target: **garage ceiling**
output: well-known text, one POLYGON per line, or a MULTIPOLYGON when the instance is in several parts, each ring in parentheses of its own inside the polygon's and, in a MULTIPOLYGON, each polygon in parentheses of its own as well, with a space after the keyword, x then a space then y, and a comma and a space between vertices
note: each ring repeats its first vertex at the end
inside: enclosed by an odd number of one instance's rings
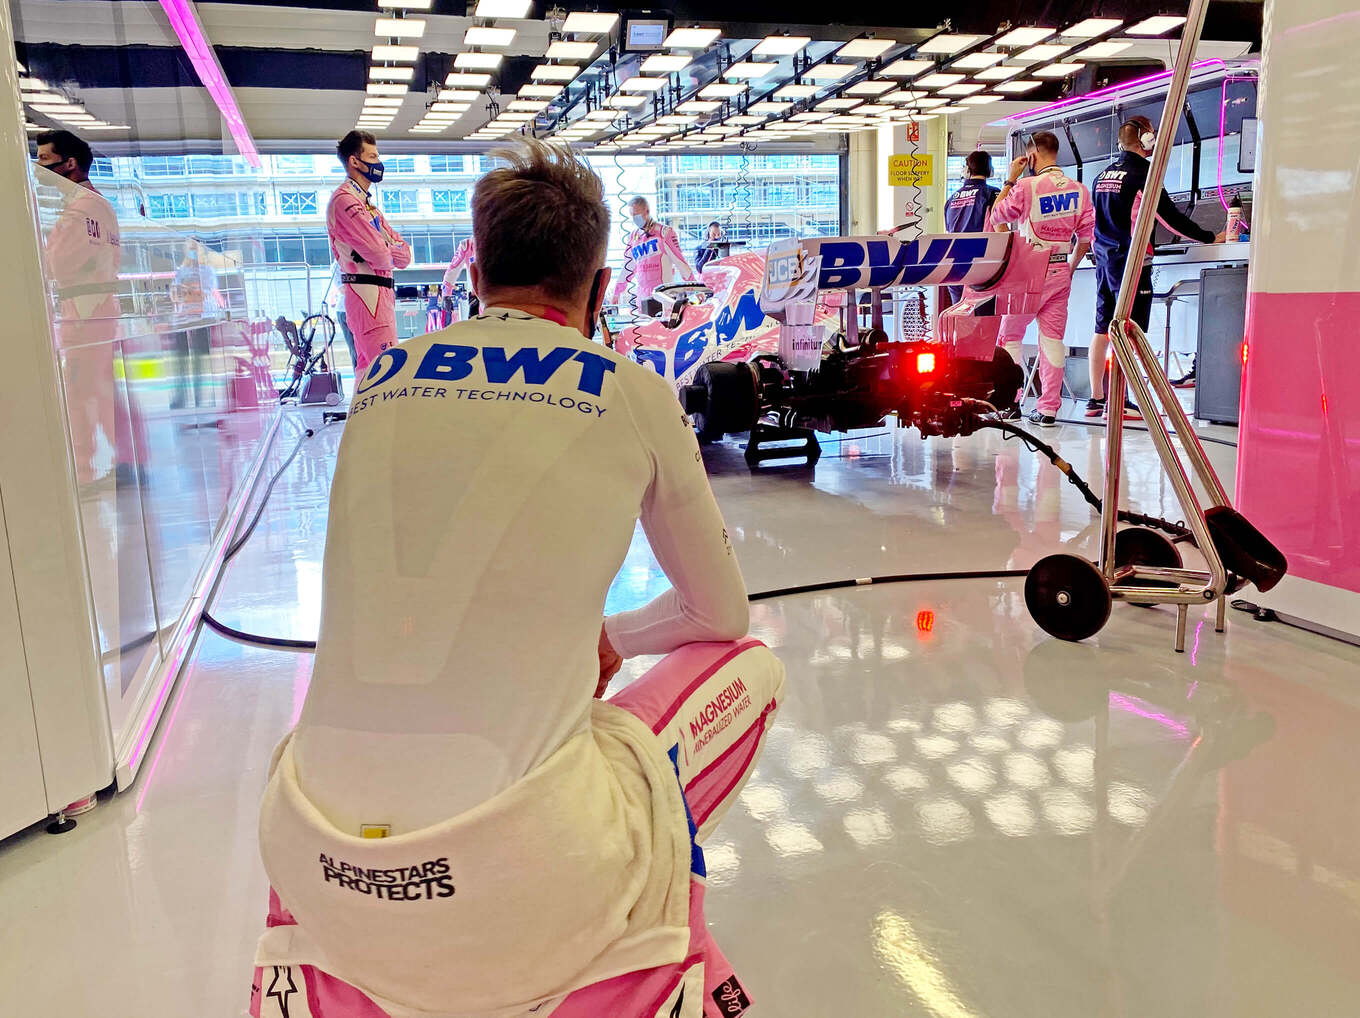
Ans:
MULTIPOLYGON (((1054 2, 862 5, 858 16, 875 24, 816 25, 828 7, 801 2, 685 3, 637 17, 664 19, 666 30, 694 25, 719 30, 716 42, 663 50, 688 59, 685 68, 669 73, 640 70, 647 53, 618 53, 621 21, 607 35, 563 33, 565 11, 534 2, 524 17, 479 17, 475 14, 507 11, 525 0, 384 0, 377 2, 240 1, 192 4, 189 0, 14 0, 16 55, 31 87, 27 112, 34 127, 69 126, 98 138, 102 150, 326 150, 363 115, 390 150, 473 147, 526 124, 540 136, 564 130, 578 140, 681 144, 698 140, 713 144, 780 139, 779 134, 852 130, 876 118, 928 115, 933 107, 967 105, 976 116, 979 95, 1042 101, 1089 88, 1166 57, 1179 30, 1143 37, 1110 57, 1071 57, 1091 42, 1130 40, 1128 28, 1168 8, 1157 0, 1099 4, 1099 13, 1119 26, 1088 39, 1055 35, 1039 44, 1058 44, 1065 53, 1023 62, 1024 46, 1010 45, 1004 32, 1010 25, 1068 29, 1095 11, 1054 2), (1018 70, 1010 81, 986 80, 981 94, 946 96, 910 77, 884 76, 900 58, 931 61, 930 71, 981 73, 989 55, 1018 70), (464 61, 490 57, 490 83, 455 96, 447 80, 461 54, 464 61), (783 33, 811 40, 795 53, 766 57, 749 53, 767 36, 783 33), (514 32, 506 45, 469 45, 468 30, 491 27, 514 32), (729 65, 748 60, 777 65, 759 80, 740 77, 729 65), (581 56, 544 60, 553 41, 584 43, 581 56), (546 62, 573 81, 552 83, 554 94, 533 74, 546 62), (788 83, 815 86, 815 94, 793 100, 771 94, 788 83), (873 78, 891 81, 893 98, 884 104, 868 92, 873 78), (719 104, 680 121, 675 105, 695 101, 719 104), (384 45, 415 46, 414 58, 381 59, 384 45), (665 78, 658 92, 639 91, 627 83, 637 77, 665 78), (199 32, 209 47, 192 59, 181 39, 199 32), (1084 63, 1069 74, 1034 77, 1054 63, 1084 63), (978 36, 952 55, 939 38, 978 36), (421 29, 419 37, 384 35, 378 19, 394 20, 393 33, 421 29), (842 108, 849 98, 869 103, 869 115, 842 108), (853 65, 841 80, 829 80, 838 64, 853 65), (1029 92, 1008 91, 1017 81, 1036 81, 1029 92), (814 118, 819 111, 845 119, 825 124, 814 118), (971 69, 944 66, 971 55, 971 69), (375 90, 407 91, 390 97, 368 95, 375 90), (509 105, 548 101, 542 110, 509 105), (760 101, 777 104, 753 112, 748 107, 760 101), (735 94, 697 96, 701 89, 735 94), (791 124, 788 113, 807 114, 791 124)), ((1238 42, 1224 52, 1244 52, 1259 41, 1261 8, 1259 3, 1212 3, 1204 38, 1238 42)))

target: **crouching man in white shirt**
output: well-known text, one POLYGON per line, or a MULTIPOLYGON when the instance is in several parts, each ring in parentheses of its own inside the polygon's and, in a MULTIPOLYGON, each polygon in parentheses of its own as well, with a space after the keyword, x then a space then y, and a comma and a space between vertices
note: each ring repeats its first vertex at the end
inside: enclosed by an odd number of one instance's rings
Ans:
POLYGON ((666 381, 590 340, 611 273, 604 264, 609 223, 599 178, 566 148, 525 141, 479 181, 473 196, 474 286, 485 310, 477 317, 381 352, 358 382, 332 485, 320 631, 313 677, 298 726, 276 751, 261 817, 261 852, 272 887, 269 928, 259 944, 251 1013, 266 1018, 547 1017, 740 1015, 750 1000, 703 926, 702 841, 743 787, 782 695, 783 669, 748 630, 746 589, 687 420, 666 381), (607 589, 623 561, 638 519, 673 587, 648 605, 601 621, 607 589), (600 699, 624 656, 669 655, 644 676, 608 700, 600 699))

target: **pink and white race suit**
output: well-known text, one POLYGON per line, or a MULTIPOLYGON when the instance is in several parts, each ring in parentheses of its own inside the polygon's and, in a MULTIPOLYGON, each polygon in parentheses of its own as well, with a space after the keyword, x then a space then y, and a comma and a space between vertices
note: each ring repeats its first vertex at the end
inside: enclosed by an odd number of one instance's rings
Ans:
POLYGON ((327 211, 327 225, 333 256, 340 269, 347 322, 353 335, 357 359, 355 376, 360 378, 370 362, 384 350, 397 344, 393 269, 409 266, 412 258, 410 247, 388 223, 367 194, 351 180, 347 180, 332 194, 327 211))
POLYGON ((634 293, 634 310, 640 310, 643 301, 650 299, 658 286, 681 279, 692 280, 696 277, 684 256, 674 228, 653 221, 648 227, 633 230, 625 241, 625 265, 614 286, 613 299, 617 304, 631 281, 634 293))
POLYGON ((461 242, 444 274, 442 281, 444 295, 450 295, 465 269, 469 269, 476 260, 475 242, 471 237, 461 242))
POLYGON ((1042 393, 1036 406, 1044 414, 1055 415, 1061 404, 1061 390, 1066 349, 1063 339, 1066 327, 1073 266, 1068 261, 1075 241, 1091 242, 1094 231, 1094 211, 1090 192, 1084 184, 1071 180, 1055 165, 1019 181, 1009 193, 994 204, 989 223, 1015 225, 1022 235, 1049 250, 1049 262, 1040 307, 1034 314, 1004 316, 998 339, 1017 364, 1021 363, 1021 344, 1026 329, 1037 314, 1039 330, 1039 365, 1042 393))

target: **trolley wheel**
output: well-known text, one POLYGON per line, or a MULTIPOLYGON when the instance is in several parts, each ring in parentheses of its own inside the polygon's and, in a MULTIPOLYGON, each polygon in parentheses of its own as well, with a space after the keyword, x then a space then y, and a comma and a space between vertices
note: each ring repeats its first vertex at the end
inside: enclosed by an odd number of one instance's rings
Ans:
POLYGON ((757 404, 754 372, 748 364, 740 362, 712 361, 701 366, 695 374, 695 384, 704 388, 706 396, 703 409, 691 415, 700 442, 715 442, 728 433, 749 430, 755 421, 757 404))
MULTIPOLYGON (((1140 565, 1164 568, 1179 568, 1184 564, 1178 549, 1167 537, 1155 530, 1143 527, 1130 527, 1117 532, 1114 547, 1114 559, 1116 567, 1131 565, 1140 565)), ((1161 587, 1166 585, 1151 579, 1131 579, 1123 582, 1136 586, 1161 587)), ((1152 607, 1152 602, 1131 601, 1127 603, 1142 607, 1152 607)))
POLYGON ((1028 573, 1025 584, 1025 600, 1031 616, 1044 631, 1057 638, 1072 641, 1080 641, 1097 633, 1109 618, 1112 602, 1109 586, 1100 570, 1086 559, 1066 554, 1054 554, 1039 560, 1028 573))

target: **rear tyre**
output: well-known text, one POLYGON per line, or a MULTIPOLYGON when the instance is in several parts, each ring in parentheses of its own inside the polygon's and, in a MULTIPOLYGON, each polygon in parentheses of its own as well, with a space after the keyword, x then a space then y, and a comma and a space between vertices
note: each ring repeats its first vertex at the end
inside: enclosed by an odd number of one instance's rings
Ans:
POLYGON ((728 433, 748 431, 755 422, 757 405, 754 373, 750 365, 740 362, 713 361, 700 366, 695 376, 695 384, 705 390, 706 396, 703 409, 691 415, 699 441, 705 443, 716 442, 728 433))

